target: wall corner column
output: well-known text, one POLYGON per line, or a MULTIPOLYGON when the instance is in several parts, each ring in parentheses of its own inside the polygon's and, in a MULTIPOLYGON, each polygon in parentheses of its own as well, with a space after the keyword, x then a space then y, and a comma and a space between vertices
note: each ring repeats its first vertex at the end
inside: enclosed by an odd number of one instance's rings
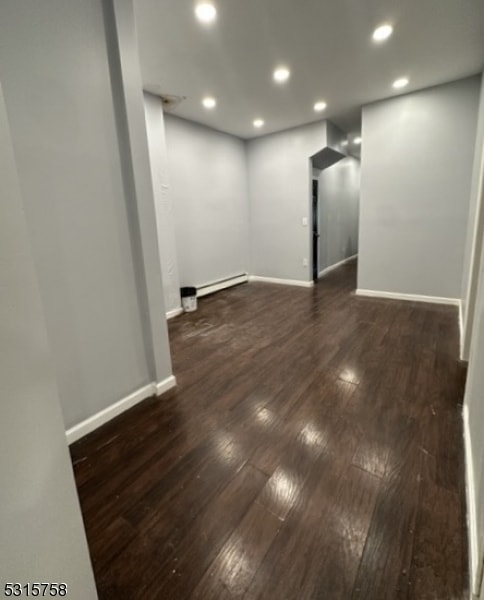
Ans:
POLYGON ((155 382, 162 382, 172 376, 172 369, 163 293, 163 286, 153 189, 152 185, 143 100, 142 82, 139 63, 133 4, 132 0, 103 0, 103 4, 114 105, 126 197, 134 225, 132 229, 133 241, 133 252, 137 254, 143 273, 140 278, 143 289, 139 291, 143 315, 145 340, 151 376, 155 382))

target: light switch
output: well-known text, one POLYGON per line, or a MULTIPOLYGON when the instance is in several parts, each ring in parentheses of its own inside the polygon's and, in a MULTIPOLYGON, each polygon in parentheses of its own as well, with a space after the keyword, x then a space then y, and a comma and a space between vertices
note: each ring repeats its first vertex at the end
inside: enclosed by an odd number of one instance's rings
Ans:
POLYGON ((307 227, 308 225, 308 218, 306 217, 302 217, 302 226, 307 227))

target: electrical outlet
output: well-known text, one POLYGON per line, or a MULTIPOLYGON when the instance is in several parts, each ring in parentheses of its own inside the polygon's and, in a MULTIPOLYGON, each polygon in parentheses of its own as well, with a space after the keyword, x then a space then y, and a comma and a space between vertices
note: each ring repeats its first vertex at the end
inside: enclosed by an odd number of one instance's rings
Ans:
POLYGON ((308 265, 308 260, 307 258, 303 258, 302 265, 303 263, 303 267, 307 267, 308 265))

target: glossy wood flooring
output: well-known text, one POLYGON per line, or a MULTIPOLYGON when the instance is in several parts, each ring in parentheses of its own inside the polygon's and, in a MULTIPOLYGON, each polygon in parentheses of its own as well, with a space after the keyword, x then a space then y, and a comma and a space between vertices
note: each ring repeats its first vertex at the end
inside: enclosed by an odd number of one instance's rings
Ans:
POLYGON ((355 297, 355 264, 349 264, 332 273, 312 289, 248 283, 199 301, 199 310, 169 322, 177 389, 161 398, 151 398, 71 447, 72 455, 100 599, 220 600, 234 598, 274 600, 401 599, 463 599, 467 576, 461 413, 464 373, 456 358, 458 351, 457 313, 453 307, 355 297))

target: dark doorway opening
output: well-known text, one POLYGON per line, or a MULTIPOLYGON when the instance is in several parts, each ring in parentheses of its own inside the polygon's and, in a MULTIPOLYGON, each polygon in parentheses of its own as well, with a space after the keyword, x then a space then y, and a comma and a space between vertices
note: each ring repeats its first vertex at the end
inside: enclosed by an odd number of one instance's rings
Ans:
POLYGON ((313 178, 312 185, 312 269, 313 281, 318 280, 319 267, 318 263, 319 249, 319 225, 318 202, 318 180, 313 178))

